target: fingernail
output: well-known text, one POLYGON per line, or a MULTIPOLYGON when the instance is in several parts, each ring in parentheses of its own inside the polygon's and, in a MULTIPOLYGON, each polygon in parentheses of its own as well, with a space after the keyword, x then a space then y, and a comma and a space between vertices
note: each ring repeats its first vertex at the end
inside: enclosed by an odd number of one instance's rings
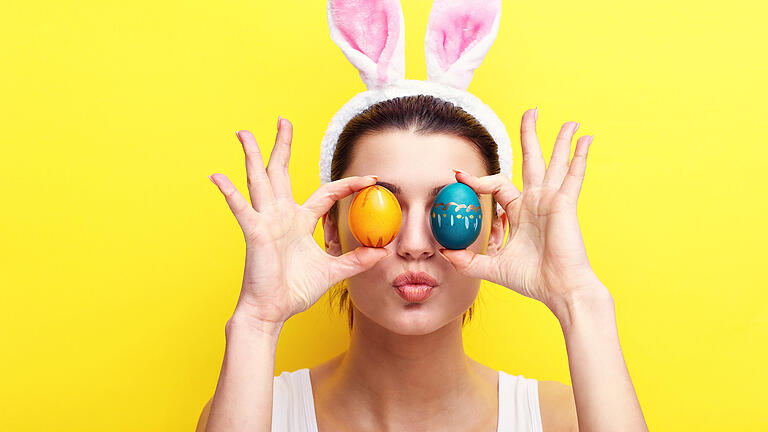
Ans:
POLYGON ((594 138, 594 135, 592 135, 589 139, 588 146, 588 148, 591 144, 594 138))
POLYGON ((236 136, 241 143, 242 141, 239 135, 239 130, 236 130, 236 136))
POLYGON ((458 169, 451 169, 456 173, 461 173, 467 175, 469 174, 463 171, 458 169))
POLYGON ((278 114, 277 127, 278 132, 280 128, 280 120, 283 118, 279 115, 278 114))
POLYGON ((574 129, 573 133, 577 133, 576 132, 578 129, 580 125, 580 122, 579 122, 574 129))
POLYGON ((534 113, 534 119, 537 120, 538 116, 538 107, 536 107, 534 113))
POLYGON ((209 176, 208 174, 208 177, 211 181, 212 182, 216 185, 216 183, 210 174, 209 176))
POLYGON ((373 175, 369 175, 365 177, 367 177, 371 178, 375 181, 378 181, 378 176, 373 175))

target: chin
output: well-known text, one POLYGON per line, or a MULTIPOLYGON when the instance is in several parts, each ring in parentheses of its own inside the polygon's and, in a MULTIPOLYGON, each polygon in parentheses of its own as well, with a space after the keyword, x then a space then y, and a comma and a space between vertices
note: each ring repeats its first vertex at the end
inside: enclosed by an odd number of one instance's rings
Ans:
POLYGON ((449 313, 451 308, 437 302, 429 302, 434 299, 419 303, 406 303, 397 296, 397 302, 387 302, 381 300, 369 302, 373 299, 365 299, 362 304, 353 300, 355 311, 355 321, 358 322, 360 315, 371 324, 378 326, 398 335, 411 336, 428 335, 452 323, 461 321, 462 314, 470 307, 471 303, 459 311, 458 315, 449 313))
MULTIPOLYGON (((395 334, 413 336, 430 334, 438 330, 454 320, 441 314, 427 312, 423 313, 415 313, 412 311, 401 311, 385 317, 378 323, 395 334)), ((422 305, 411 304, 404 307, 408 308, 422 305)))

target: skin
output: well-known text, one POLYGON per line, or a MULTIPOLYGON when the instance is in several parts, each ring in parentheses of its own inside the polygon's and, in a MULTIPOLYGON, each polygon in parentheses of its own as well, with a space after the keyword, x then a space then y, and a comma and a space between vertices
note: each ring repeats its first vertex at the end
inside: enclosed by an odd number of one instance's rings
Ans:
POLYGON ((612 296, 589 265, 576 216, 576 203, 585 172, 587 151, 592 137, 581 136, 570 161, 571 142, 578 124, 567 121, 558 134, 549 166, 546 170, 535 130, 536 110, 527 110, 521 122, 524 185, 522 192, 504 175, 487 175, 468 143, 454 137, 381 134, 365 139, 348 170, 350 176, 321 186, 301 207, 293 200, 288 173, 292 125, 283 118, 266 170, 255 137, 245 130, 237 134, 245 151, 250 204, 223 174, 211 175, 244 232, 246 255, 243 283, 235 311, 225 327, 227 345, 216 392, 201 416, 198 431, 270 430, 275 351, 284 320, 309 308, 332 286, 343 279, 350 281, 350 295, 355 305, 355 324, 348 352, 310 370, 320 430, 496 430, 497 372, 468 358, 462 351, 460 317, 475 299, 481 278, 546 304, 563 328, 573 388, 543 380, 539 386, 544 430, 621 431, 648 431, 619 344, 612 296), (462 181, 479 193, 485 214, 491 211, 489 193, 504 207, 504 216, 495 224, 484 218, 483 234, 472 246, 460 251, 442 251, 429 235, 427 190, 452 181, 462 181), (400 185, 404 219, 400 235, 383 249, 357 246, 343 218, 353 194, 376 181, 368 174, 376 174, 400 185), (407 304, 394 293, 390 280, 406 269, 425 270, 440 283, 431 297, 421 304, 407 304), (326 250, 319 249, 311 235, 321 216, 326 230, 326 250), (340 224, 329 223, 326 214, 335 201, 340 201, 340 224), (508 238, 503 243, 505 219, 510 226, 508 238))
MULTIPOLYGON (((440 245, 431 234, 429 216, 433 200, 429 193, 434 187, 456 182, 453 166, 479 175, 486 174, 482 159, 471 143, 462 138, 443 134, 417 135, 410 131, 392 130, 362 137, 356 144, 352 159, 343 176, 376 174, 381 182, 397 185, 402 190, 397 196, 403 212, 403 223, 397 237, 385 247, 391 254, 372 268, 348 279, 349 293, 355 308, 355 318, 348 351, 327 363, 310 369, 317 402, 318 424, 324 430, 379 430, 495 430, 497 418, 497 372, 470 359, 464 352, 460 318, 476 299, 482 280, 461 275, 438 251, 440 245), (395 277, 408 270, 425 271, 437 280, 438 284, 430 298, 420 303, 409 303, 396 294, 391 285, 395 277)), ((323 223, 327 252, 339 256, 360 246, 349 228, 347 215, 354 195, 339 200, 338 224, 326 217, 323 223)), ((492 221, 492 217, 484 217, 480 235, 468 248, 477 253, 498 253, 502 246, 506 215, 492 221)), ((491 194, 480 196, 483 215, 491 215, 491 194)))

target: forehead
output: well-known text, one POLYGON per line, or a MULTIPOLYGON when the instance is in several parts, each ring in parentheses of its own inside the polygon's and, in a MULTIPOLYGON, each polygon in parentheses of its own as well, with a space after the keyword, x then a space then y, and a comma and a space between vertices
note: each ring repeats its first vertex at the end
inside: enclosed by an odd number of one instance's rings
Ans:
POLYGON ((456 182, 452 168, 462 169, 478 176, 487 175, 481 154, 469 140, 454 135, 444 134, 436 134, 418 135, 410 131, 392 130, 380 132, 362 137, 354 145, 349 165, 345 172, 345 176, 370 175, 377 175, 380 180, 406 187, 410 185, 430 189, 439 184, 456 182))

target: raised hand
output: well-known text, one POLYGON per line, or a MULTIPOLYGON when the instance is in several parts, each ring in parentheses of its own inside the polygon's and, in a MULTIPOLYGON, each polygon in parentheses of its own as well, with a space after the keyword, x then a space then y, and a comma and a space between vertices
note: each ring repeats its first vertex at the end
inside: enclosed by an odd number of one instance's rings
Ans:
POLYGON ((505 210, 510 227, 506 245, 497 255, 476 254, 468 250, 441 250, 442 254, 463 274, 505 286, 523 295, 542 301, 554 312, 577 293, 579 287, 594 286, 596 277, 588 260, 577 217, 577 202, 585 173, 587 153, 593 137, 585 135, 578 139, 573 158, 569 163, 572 138, 579 124, 568 121, 562 126, 555 143, 549 166, 546 170, 536 131, 536 110, 529 110, 524 113, 521 123, 521 137, 523 157, 523 189, 522 194, 504 174, 477 177, 460 171, 456 172, 456 180, 469 185, 477 194, 492 194, 505 210))
POLYGON ((329 254, 319 247, 312 236, 318 220, 333 206, 334 202, 376 182, 375 176, 354 176, 326 183, 318 188, 301 206, 293 198, 288 170, 293 128, 292 124, 286 119, 279 118, 276 140, 266 170, 259 147, 253 134, 245 129, 236 133, 245 153, 247 184, 251 202, 247 201, 224 174, 214 174, 209 177, 223 194, 245 237, 246 249, 245 267, 241 290, 236 309, 259 321, 281 324, 291 316, 308 309, 333 285, 371 267, 390 253, 385 249, 362 246, 338 257, 329 254))

